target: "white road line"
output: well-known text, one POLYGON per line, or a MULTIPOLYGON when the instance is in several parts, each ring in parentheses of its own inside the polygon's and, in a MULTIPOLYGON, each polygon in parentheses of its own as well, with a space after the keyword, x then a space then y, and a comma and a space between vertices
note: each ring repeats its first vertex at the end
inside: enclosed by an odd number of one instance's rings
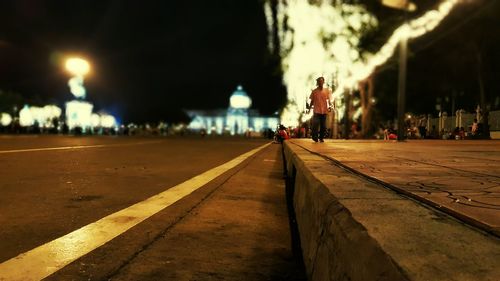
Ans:
POLYGON ((82 256, 98 248, 129 229, 155 214, 191 193, 242 162, 271 144, 268 143, 239 156, 228 162, 205 172, 165 191, 136 204, 110 215, 61 237, 15 257, 0 264, 0 280, 7 281, 17 281, 40 280, 52 274, 82 256))
POLYGON ((8 150, 0 150, 0 154, 18 153, 27 152, 45 151, 58 150, 73 150, 91 148, 97 148, 104 147, 117 146, 136 145, 145 144, 158 143, 161 141, 152 141, 148 142, 138 142, 134 143, 116 144, 111 144, 91 145, 69 146, 59 147, 37 148, 26 149, 8 150))

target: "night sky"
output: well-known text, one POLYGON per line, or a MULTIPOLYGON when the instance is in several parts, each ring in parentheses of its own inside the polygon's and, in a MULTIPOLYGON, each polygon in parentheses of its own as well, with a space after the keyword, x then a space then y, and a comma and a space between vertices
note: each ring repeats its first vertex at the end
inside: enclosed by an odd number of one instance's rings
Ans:
MULTIPOLYGON (((253 107, 264 114, 272 114, 286 104, 286 91, 282 84, 278 58, 270 54, 267 48, 267 29, 261 0, 121 1, 58 0, 13 0, 0 2, 0 90, 14 92, 32 105, 57 104, 61 107, 72 98, 67 85, 69 75, 64 69, 62 59, 69 55, 81 55, 91 62, 92 72, 86 79, 87 99, 95 104, 95 111, 104 110, 116 116, 123 122, 186 121, 182 109, 207 109, 226 108, 231 92, 241 83, 253 100, 253 107)), ((407 109, 412 112, 437 114, 436 104, 447 110, 463 108, 471 112, 480 102, 480 77, 483 84, 484 102, 492 111, 500 108, 500 0, 476 0, 464 2, 433 32, 409 43, 407 95, 407 109)), ((395 116, 397 87, 397 61, 396 57, 377 70, 375 94, 379 101, 376 110, 383 118, 390 119, 395 116)), ((367 49, 377 50, 396 26, 404 21, 404 13, 383 7, 378 0, 364 1, 380 21, 380 29, 365 40, 367 49)), ((418 1, 420 10, 408 17, 415 17, 434 7, 436 0, 418 1)), ((0 111, 11 110, 4 108, 0 103, 0 111)))
POLYGON ((271 57, 267 49, 267 29, 261 1, 244 0, 192 1, 65 1, 47 1, 23 0, 19 1, 1 1, 0 9, 0 90, 17 92, 38 106, 51 102, 61 105, 72 98, 67 85, 68 73, 64 70, 62 58, 68 55, 80 55, 89 60, 92 66, 92 72, 86 79, 87 99, 95 104, 97 111, 102 109, 116 115, 124 122, 140 122, 164 120, 173 122, 183 119, 182 109, 204 109, 227 108, 230 94, 241 83, 253 100, 253 108, 260 110, 262 114, 271 114, 280 109, 286 101, 286 93, 282 84, 277 61, 271 57))

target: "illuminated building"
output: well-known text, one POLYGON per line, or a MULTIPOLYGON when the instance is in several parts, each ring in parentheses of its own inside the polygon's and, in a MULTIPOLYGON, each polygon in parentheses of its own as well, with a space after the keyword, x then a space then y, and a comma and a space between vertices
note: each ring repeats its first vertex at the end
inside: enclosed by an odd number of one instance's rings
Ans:
POLYGON ((74 129, 72 128, 80 127, 84 130, 92 125, 92 113, 93 105, 84 101, 74 100, 66 103, 66 121, 69 129, 74 129))
POLYGON ((279 116, 260 116, 259 111, 250 108, 252 103, 251 99, 243 89, 240 84, 230 97, 229 106, 227 109, 208 110, 186 110, 187 115, 191 118, 191 122, 187 128, 196 131, 204 130, 210 134, 219 134, 241 135, 250 132, 255 132, 259 133, 268 129, 275 130, 279 123, 279 116))

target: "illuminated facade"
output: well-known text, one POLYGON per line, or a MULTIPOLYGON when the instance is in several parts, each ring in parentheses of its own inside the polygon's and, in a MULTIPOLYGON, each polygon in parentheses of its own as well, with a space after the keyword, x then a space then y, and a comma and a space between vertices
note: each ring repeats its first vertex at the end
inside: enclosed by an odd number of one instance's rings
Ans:
POLYGON ((186 112, 191 119, 191 123, 189 124, 188 128, 195 131, 205 130, 208 134, 220 134, 241 135, 250 132, 262 132, 268 129, 275 130, 279 123, 279 118, 276 116, 260 116, 258 111, 250 109, 252 103, 251 99, 243 89, 242 86, 238 86, 230 98, 230 103, 229 108, 225 109, 211 110, 187 110, 186 112))

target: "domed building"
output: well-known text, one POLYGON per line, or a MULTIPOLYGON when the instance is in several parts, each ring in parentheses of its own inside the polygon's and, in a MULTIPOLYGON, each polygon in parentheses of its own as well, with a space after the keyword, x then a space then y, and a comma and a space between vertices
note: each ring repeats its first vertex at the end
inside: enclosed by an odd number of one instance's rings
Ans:
POLYGON ((187 128, 196 131, 201 130, 205 130, 210 134, 219 134, 242 135, 248 132, 260 133, 268 129, 275 130, 279 123, 279 116, 261 116, 257 110, 251 109, 252 100, 240 84, 230 97, 228 109, 206 110, 186 110, 187 115, 191 118, 191 122, 187 128))

